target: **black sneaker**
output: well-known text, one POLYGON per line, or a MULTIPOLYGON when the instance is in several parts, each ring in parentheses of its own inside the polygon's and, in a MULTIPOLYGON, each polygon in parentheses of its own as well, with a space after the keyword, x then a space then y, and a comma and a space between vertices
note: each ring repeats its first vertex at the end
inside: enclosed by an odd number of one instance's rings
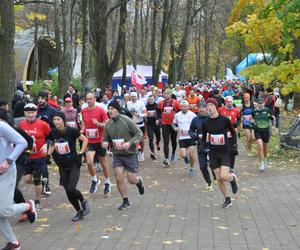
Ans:
POLYGON ((223 209, 230 207, 232 204, 231 199, 232 198, 228 197, 224 200, 226 201, 222 204, 222 208, 225 208, 223 209))
POLYGON ((127 200, 123 200, 123 202, 119 207, 118 209, 120 210, 124 210, 129 208, 130 206, 130 204, 128 200, 126 201, 127 200))
POLYGON ((82 203, 82 215, 85 216, 89 214, 90 212, 90 210, 89 205, 87 200, 84 200, 82 203))
POLYGON ((11 242, 7 243, 7 245, 1 250, 17 250, 21 249, 20 244, 20 242, 18 241, 13 241, 15 242, 11 242))
POLYGON ((230 182, 232 189, 233 194, 236 194, 238 190, 238 187, 236 179, 237 179, 235 174, 233 173, 230 174, 233 176, 233 180, 230 182))
POLYGON ((145 190, 144 183, 142 177, 139 177, 140 179, 139 183, 137 184, 136 185, 140 194, 143 195, 145 190))
POLYGON ((152 154, 151 152, 150 157, 152 160, 156 160, 157 158, 155 154, 153 152, 152 154))
POLYGON ((91 188, 90 189, 90 193, 95 193, 97 190, 98 185, 100 184, 100 180, 98 178, 97 181, 92 181, 91 188))
POLYGON ((170 163, 168 159, 165 159, 163 162, 164 166, 166 167, 170 167, 170 163))
POLYGON ((40 211, 41 209, 41 205, 39 200, 35 200, 35 207, 36 211, 40 211))
POLYGON ((37 218, 37 214, 35 204, 33 200, 29 200, 28 203, 30 207, 28 211, 26 211, 27 217, 29 222, 31 223, 35 222, 37 218))
POLYGON ((109 195, 107 194, 111 193, 111 187, 110 189, 111 185, 110 183, 105 183, 104 188, 104 195, 109 195))
POLYGON ((73 222, 75 222, 83 219, 83 212, 82 211, 78 211, 74 217, 72 219, 73 222))
POLYGON ((42 182, 43 192, 42 192, 43 194, 48 196, 51 195, 51 192, 47 178, 43 178, 42 182))

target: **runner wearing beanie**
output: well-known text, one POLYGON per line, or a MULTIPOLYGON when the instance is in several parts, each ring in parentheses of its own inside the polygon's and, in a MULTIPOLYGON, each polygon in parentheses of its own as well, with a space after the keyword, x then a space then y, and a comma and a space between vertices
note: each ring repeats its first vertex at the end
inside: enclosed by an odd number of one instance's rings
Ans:
POLYGON ((86 151, 88 140, 84 135, 80 133, 78 129, 66 126, 66 120, 65 116, 63 112, 58 112, 53 116, 53 121, 55 128, 51 130, 49 137, 50 141, 50 146, 48 152, 48 158, 51 154, 55 162, 59 168, 60 179, 60 183, 64 188, 66 192, 68 198, 70 202, 73 206, 77 212, 75 216, 71 221, 76 221, 80 220, 89 213, 89 208, 87 200, 84 200, 82 193, 76 189, 77 184, 79 180, 81 163, 82 163, 82 154, 86 151), (83 142, 79 154, 77 153, 76 146, 76 140, 78 139, 83 142))
POLYGON ((113 152, 113 167, 116 179, 116 183, 120 194, 123 199, 123 203, 119 206, 119 210, 123 210, 129 208, 130 204, 128 198, 126 187, 124 181, 125 172, 126 172, 128 182, 136 185, 140 194, 143 195, 144 193, 144 187, 143 180, 138 174, 138 169, 137 150, 136 145, 142 140, 143 134, 142 132, 133 121, 133 120, 124 115, 120 114, 120 108, 119 104, 115 100, 108 105, 108 111, 110 119, 106 125, 104 131, 102 145, 103 148, 107 148, 111 143, 113 152))
POLYGON ((230 121, 227 117, 220 116, 217 110, 218 106, 217 100, 213 98, 208 98, 206 102, 207 109, 209 117, 204 120, 202 128, 203 128, 202 141, 204 143, 208 142, 209 146, 209 165, 213 170, 215 174, 218 184, 220 190, 225 197, 225 201, 222 206, 224 209, 232 205, 230 196, 228 196, 225 184, 226 181, 229 181, 231 185, 233 194, 237 193, 238 187, 235 174, 230 172, 230 168, 231 160, 230 158, 231 146, 228 141, 227 132, 230 131, 234 141, 236 141, 236 133, 230 121))

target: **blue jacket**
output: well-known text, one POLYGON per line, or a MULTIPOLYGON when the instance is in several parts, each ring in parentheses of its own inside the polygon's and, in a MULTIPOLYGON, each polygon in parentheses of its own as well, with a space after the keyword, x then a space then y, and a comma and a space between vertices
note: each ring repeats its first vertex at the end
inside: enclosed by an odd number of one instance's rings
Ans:
POLYGON ((202 135, 202 127, 203 121, 208 117, 206 116, 199 116, 199 115, 196 117, 194 117, 191 123, 189 130, 189 135, 193 141, 197 141, 198 143, 198 152, 204 152, 202 153, 208 152, 208 143, 203 143, 199 135, 202 135))
POLYGON ((39 107, 37 115, 37 117, 44 121, 48 123, 51 128, 54 128, 53 118, 54 114, 58 111, 56 109, 52 107, 48 104, 43 107, 39 107))

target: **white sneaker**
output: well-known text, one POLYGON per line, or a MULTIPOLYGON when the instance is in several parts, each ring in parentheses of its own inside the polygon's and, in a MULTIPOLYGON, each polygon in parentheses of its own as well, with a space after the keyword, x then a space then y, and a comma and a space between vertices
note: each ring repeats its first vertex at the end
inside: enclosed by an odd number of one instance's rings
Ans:
POLYGON ((260 172, 264 172, 265 170, 265 166, 263 160, 260 164, 260 169, 259 167, 260 172))
POLYGON ((265 168, 267 168, 267 160, 266 157, 263 161, 265 168))
POLYGON ((144 153, 141 153, 140 160, 142 162, 146 161, 145 160, 144 153))

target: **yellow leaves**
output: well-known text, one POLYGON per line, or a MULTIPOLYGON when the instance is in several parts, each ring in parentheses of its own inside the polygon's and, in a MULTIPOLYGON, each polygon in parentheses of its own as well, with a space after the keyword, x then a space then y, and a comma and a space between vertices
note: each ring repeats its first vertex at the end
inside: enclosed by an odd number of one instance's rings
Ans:
POLYGON ((32 12, 28 14, 26 14, 27 19, 32 20, 37 20, 41 21, 46 20, 47 16, 43 14, 39 13, 32 12))
POLYGON ((122 231, 123 229, 117 226, 115 226, 108 228, 104 229, 105 232, 122 231))
POLYGON ((75 229, 76 227, 76 231, 77 235, 79 232, 80 234, 81 226, 80 224, 76 224, 75 229))
POLYGON ((35 221, 40 222, 48 222, 48 218, 46 217, 42 217, 44 218, 39 218, 35 221))

